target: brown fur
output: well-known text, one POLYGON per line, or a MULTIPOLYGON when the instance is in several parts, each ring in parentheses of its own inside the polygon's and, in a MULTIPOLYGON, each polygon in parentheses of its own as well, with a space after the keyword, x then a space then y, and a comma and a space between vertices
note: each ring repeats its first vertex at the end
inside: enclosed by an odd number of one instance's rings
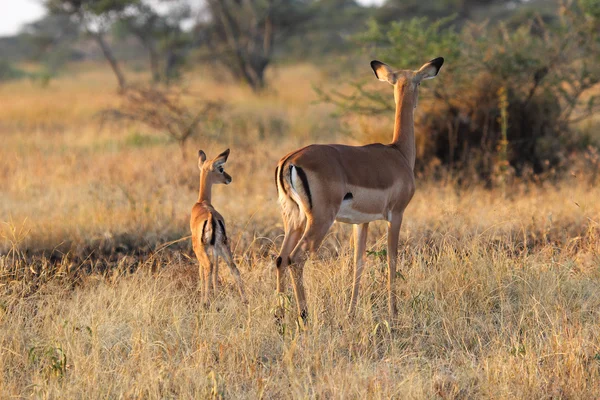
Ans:
POLYGON ((193 248, 199 263, 199 270, 200 278, 204 277, 204 303, 208 305, 213 291, 217 293, 218 279, 218 257, 222 256, 236 281, 242 299, 246 301, 240 274, 234 262, 225 229, 225 222, 223 218, 211 204, 211 192, 213 184, 229 184, 232 179, 223 169, 223 165, 226 161, 230 150, 226 150, 214 159, 206 162, 206 156, 203 151, 199 152, 200 185, 198 202, 192 208, 190 223, 192 238, 193 248))
POLYGON ((338 144, 324 145, 310 145, 287 155, 280 160, 275 173, 284 224, 285 235, 277 263, 277 290, 282 293, 285 268, 291 263, 291 277, 299 313, 304 318, 307 314, 306 303, 302 277, 304 264, 310 253, 316 251, 333 222, 337 221, 355 224, 355 266, 352 298, 349 308, 351 314, 355 309, 366 246, 368 223, 375 220, 386 220, 388 224, 388 274, 389 312, 393 317, 396 313, 394 283, 399 233, 405 208, 412 198, 415 190, 414 172, 415 152, 413 109, 417 106, 418 86, 422 80, 435 77, 443 62, 441 58, 428 62, 417 71, 394 71, 387 65, 374 60, 371 64, 377 78, 393 84, 396 109, 393 141, 387 145, 377 143, 363 146, 350 146, 338 144), (353 194, 351 198, 343 199, 349 193, 353 194))

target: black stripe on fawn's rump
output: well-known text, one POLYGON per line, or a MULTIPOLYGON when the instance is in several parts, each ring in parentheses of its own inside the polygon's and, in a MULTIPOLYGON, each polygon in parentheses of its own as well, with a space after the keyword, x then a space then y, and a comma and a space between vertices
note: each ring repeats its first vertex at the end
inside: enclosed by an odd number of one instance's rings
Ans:
POLYGON ((202 231, 200 238, 200 241, 203 242, 204 242, 205 232, 206 227, 207 223, 207 220, 205 220, 203 224, 202 231))
POLYGON ((223 232, 224 239, 225 243, 227 241, 227 237, 225 227, 222 221, 220 220, 218 220, 218 222, 223 232))
POLYGON ((343 200, 349 200, 353 199, 353 194, 350 192, 349 192, 344 196, 343 200))
POLYGON ((312 199, 307 177, 304 171, 299 167, 295 166, 295 167, 304 187, 307 196, 309 201, 310 208, 311 210, 313 205, 312 203, 312 199))
POLYGON ((212 234, 210 242, 210 245, 214 245, 216 240, 216 223, 214 217, 211 216, 212 234))

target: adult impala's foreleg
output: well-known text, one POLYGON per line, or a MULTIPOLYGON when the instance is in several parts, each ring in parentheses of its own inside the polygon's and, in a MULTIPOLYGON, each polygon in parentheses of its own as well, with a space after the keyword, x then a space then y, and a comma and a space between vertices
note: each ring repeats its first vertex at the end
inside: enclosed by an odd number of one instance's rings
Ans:
POLYGON ((352 295, 349 307, 348 314, 351 315, 354 313, 357 301, 361 277, 362 275, 365 259, 365 254, 368 231, 368 223, 361 224, 355 224, 353 228, 354 236, 354 271, 353 282, 352 295))
POLYGON ((398 214, 393 214, 391 219, 388 223, 387 246, 388 276, 388 299, 389 313, 391 318, 395 317, 397 313, 396 302, 395 282, 397 257, 398 253, 398 246, 399 234, 403 217, 403 213, 396 213, 398 214))

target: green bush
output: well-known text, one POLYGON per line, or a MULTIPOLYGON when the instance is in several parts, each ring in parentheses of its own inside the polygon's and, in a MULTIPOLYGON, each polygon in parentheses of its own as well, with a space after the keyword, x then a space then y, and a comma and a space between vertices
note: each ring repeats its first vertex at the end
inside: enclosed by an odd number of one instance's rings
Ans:
POLYGON ((9 62, 0 60, 0 82, 5 81, 13 80, 22 78, 27 76, 27 73, 11 65, 9 62))
MULTIPOLYGON (((571 133, 573 123, 589 117, 599 109, 598 99, 587 91, 600 81, 600 36, 592 20, 576 7, 561 9, 559 14, 549 22, 536 15, 515 22, 490 26, 486 24, 467 24, 458 32, 449 19, 430 22, 424 18, 395 22, 385 26, 371 20, 368 30, 357 38, 379 59, 397 68, 417 68, 429 59, 443 55, 446 60, 439 78, 421 86, 420 111, 416 113, 418 168, 422 170, 441 161, 444 169, 453 168, 467 171, 466 175, 490 179, 499 169, 497 164, 508 162, 511 170, 518 174, 532 170, 540 172, 561 164, 568 153, 578 145, 571 133), (501 144, 502 130, 499 91, 504 92, 507 115, 506 134, 507 146, 501 144), (500 148, 505 156, 498 157, 500 148)), ((391 116, 394 105, 387 92, 367 89, 364 82, 355 82, 355 95, 349 96, 335 92, 321 93, 322 99, 339 105, 344 112, 370 114, 384 113, 391 116)))

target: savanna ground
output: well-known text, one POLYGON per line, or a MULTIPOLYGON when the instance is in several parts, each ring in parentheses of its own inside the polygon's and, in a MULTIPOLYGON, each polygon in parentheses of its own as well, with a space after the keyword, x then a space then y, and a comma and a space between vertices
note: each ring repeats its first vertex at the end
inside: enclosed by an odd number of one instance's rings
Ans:
MULTIPOLYGON (((274 323, 275 281, 271 266, 283 234, 273 179, 274 164, 287 152, 307 143, 337 141, 358 144, 363 130, 386 141, 392 130, 391 121, 356 119, 343 128, 332 116, 330 107, 316 103, 311 85, 330 86, 328 75, 309 65, 280 67, 271 75, 272 89, 258 97, 239 85, 213 81, 199 71, 191 75, 190 87, 211 98, 228 99, 230 116, 252 121, 207 137, 193 137, 184 162, 177 145, 137 124, 98 124, 97 111, 119 104, 111 75, 95 66, 69 74, 43 89, 25 81, 0 86, 0 234, 0 397, 83 398, 598 398, 600 391, 600 193, 593 170, 574 168, 567 178, 532 184, 513 182, 503 189, 456 186, 451 176, 441 181, 419 179, 417 193, 406 211, 401 237, 398 318, 388 321, 385 285, 385 224, 372 224, 357 316, 345 318, 352 280, 351 227, 337 223, 305 272, 310 318, 304 330, 296 322, 292 292, 288 289, 288 311, 282 328, 274 323), (189 239, 175 242, 187 236, 189 212, 197 197, 198 177, 195 154, 200 147, 211 157, 228 147, 232 150, 226 169, 233 177, 232 185, 216 187, 213 202, 226 219, 236 259, 249 293, 249 305, 242 304, 226 268, 220 266, 222 289, 209 309, 203 309, 197 289, 197 268, 189 239)), ((427 112, 424 101, 416 112, 427 112)))

